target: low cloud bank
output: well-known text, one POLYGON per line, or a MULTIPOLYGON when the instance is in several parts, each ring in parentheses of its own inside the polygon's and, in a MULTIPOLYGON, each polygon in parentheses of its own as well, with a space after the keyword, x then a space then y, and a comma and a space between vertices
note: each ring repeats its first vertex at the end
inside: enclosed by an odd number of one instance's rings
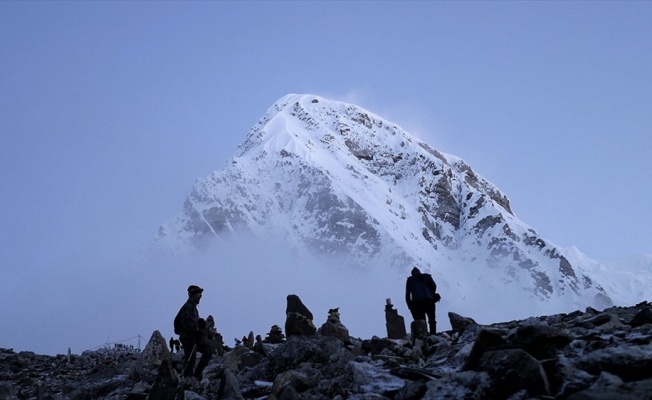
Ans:
POLYGON ((386 334, 384 314, 385 299, 391 297, 403 316, 408 309, 400 310, 405 278, 381 265, 351 269, 335 258, 329 259, 295 255, 279 242, 240 236, 216 243, 207 249, 173 255, 159 250, 127 260, 100 253, 82 260, 78 257, 63 259, 37 271, 24 271, 9 278, 4 294, 13 306, 0 313, 4 325, 0 346, 44 354, 65 354, 69 348, 75 353, 120 342, 131 345, 145 344, 154 330, 160 330, 165 337, 173 336, 172 323, 174 316, 187 297, 186 289, 189 284, 201 285, 205 290, 199 309, 201 317, 213 316, 226 344, 231 346, 250 331, 264 336, 274 324, 284 327, 287 294, 297 294, 313 313, 317 328, 325 321, 328 309, 339 306, 342 320, 354 337, 382 336, 386 334))
MULTIPOLYGON (((127 260, 105 254, 63 259, 37 272, 27 269, 11 276, 4 283, 5 304, 15 305, 0 311, 3 329, 0 346, 44 354, 66 354, 68 347, 75 353, 119 342, 143 347, 153 331, 158 329, 167 339, 173 335, 172 319, 187 297, 186 288, 193 283, 206 289, 199 310, 202 317, 213 316, 226 344, 230 346, 251 331, 264 337, 273 324, 284 326, 287 294, 297 294, 313 314, 317 328, 325 321, 328 309, 339 307, 342 321, 354 337, 386 336, 384 310, 386 298, 390 298, 409 328, 411 317, 404 301, 406 271, 397 271, 382 263, 355 268, 348 267, 339 259, 295 254, 279 241, 238 236, 212 244, 203 250, 172 254, 160 249, 127 260)), ((443 298, 437 307, 438 330, 450 329, 447 313, 451 311, 473 318, 481 324, 524 318, 545 313, 573 311, 562 304, 545 304, 520 288, 490 274, 491 270, 475 271, 468 265, 436 266, 430 271, 437 282, 443 298)))

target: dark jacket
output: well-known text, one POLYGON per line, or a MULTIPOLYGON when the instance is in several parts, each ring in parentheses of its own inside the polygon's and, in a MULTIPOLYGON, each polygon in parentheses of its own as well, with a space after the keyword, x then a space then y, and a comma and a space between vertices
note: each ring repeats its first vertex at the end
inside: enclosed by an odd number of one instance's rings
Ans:
POLYGON ((197 309, 197 305, 190 297, 180 309, 177 315, 180 320, 180 326, 181 330, 179 334, 180 337, 197 337, 200 333, 199 318, 199 314, 197 309))
POLYGON ((436 285, 431 275, 426 273, 418 273, 408 277, 406 284, 406 291, 405 295, 407 304, 410 305, 413 301, 431 300, 435 300, 436 285))

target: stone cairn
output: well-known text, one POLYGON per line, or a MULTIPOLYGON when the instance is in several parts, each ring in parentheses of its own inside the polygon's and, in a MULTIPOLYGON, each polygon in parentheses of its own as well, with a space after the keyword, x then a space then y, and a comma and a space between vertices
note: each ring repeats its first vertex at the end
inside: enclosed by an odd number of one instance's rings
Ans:
POLYGON ((285 333, 288 339, 289 338, 294 335, 313 335, 316 333, 316 329, 313 323, 313 315, 307 307, 302 302, 298 295, 292 294, 287 296, 286 318, 285 325, 285 333))
POLYGON ((335 308, 328 311, 327 321, 320 327, 317 333, 324 336, 329 336, 334 337, 340 340, 346 344, 350 344, 351 342, 348 329, 341 323, 340 317, 339 308, 335 308))
POLYGON ((264 340, 265 343, 276 344, 282 343, 285 339, 285 335, 283 333, 282 329, 277 325, 273 325, 271 328, 269 333, 267 333, 266 337, 264 340))
POLYGON ((387 337, 390 339, 403 339, 407 337, 405 325, 404 317, 398 314, 398 310, 394 309, 393 305, 390 298, 386 298, 385 314, 387 333, 387 337))

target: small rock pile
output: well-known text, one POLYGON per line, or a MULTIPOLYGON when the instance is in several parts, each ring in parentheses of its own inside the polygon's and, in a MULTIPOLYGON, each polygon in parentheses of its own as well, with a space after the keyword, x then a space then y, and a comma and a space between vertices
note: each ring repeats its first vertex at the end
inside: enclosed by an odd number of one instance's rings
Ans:
POLYGON ((411 333, 402 338, 374 337, 367 339, 350 337, 341 319, 339 309, 332 309, 320 329, 314 329, 312 316, 298 298, 292 297, 286 325, 291 331, 285 339, 276 324, 264 340, 259 336, 255 346, 224 347, 224 355, 215 354, 200 383, 179 380, 182 357, 180 353, 170 354, 162 336, 157 330, 142 353, 126 348, 104 349, 75 355, 43 356, 28 352, 16 353, 9 349, 0 349, 0 399, 70 399, 74 400, 191 399, 264 399, 275 400, 304 399, 380 399, 406 400, 429 399, 548 399, 571 400, 600 399, 652 399, 652 305, 646 301, 631 307, 613 307, 600 311, 590 308, 582 312, 535 317, 524 320, 482 325, 467 317, 449 313, 452 330, 429 336, 419 334, 419 323, 413 324, 411 333))

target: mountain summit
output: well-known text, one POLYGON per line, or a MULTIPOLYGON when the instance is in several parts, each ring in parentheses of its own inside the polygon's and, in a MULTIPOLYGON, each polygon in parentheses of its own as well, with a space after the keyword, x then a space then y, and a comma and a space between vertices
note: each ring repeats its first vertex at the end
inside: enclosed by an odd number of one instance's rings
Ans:
POLYGON ((232 233, 246 231, 260 238, 282 238, 290 250, 305 254, 333 256, 352 268, 390 269, 403 274, 416 264, 433 274, 445 295, 487 307, 484 296, 507 299, 501 306, 526 300, 541 305, 540 312, 555 312, 589 306, 604 308, 613 304, 603 288, 579 265, 573 265, 554 244, 540 237, 537 232, 515 216, 506 195, 475 171, 460 158, 436 150, 393 123, 357 106, 312 95, 289 94, 279 99, 250 131, 238 153, 224 169, 196 182, 185 202, 182 215, 160 229, 158 241, 171 246, 202 247, 216 238, 226 238, 232 233))

